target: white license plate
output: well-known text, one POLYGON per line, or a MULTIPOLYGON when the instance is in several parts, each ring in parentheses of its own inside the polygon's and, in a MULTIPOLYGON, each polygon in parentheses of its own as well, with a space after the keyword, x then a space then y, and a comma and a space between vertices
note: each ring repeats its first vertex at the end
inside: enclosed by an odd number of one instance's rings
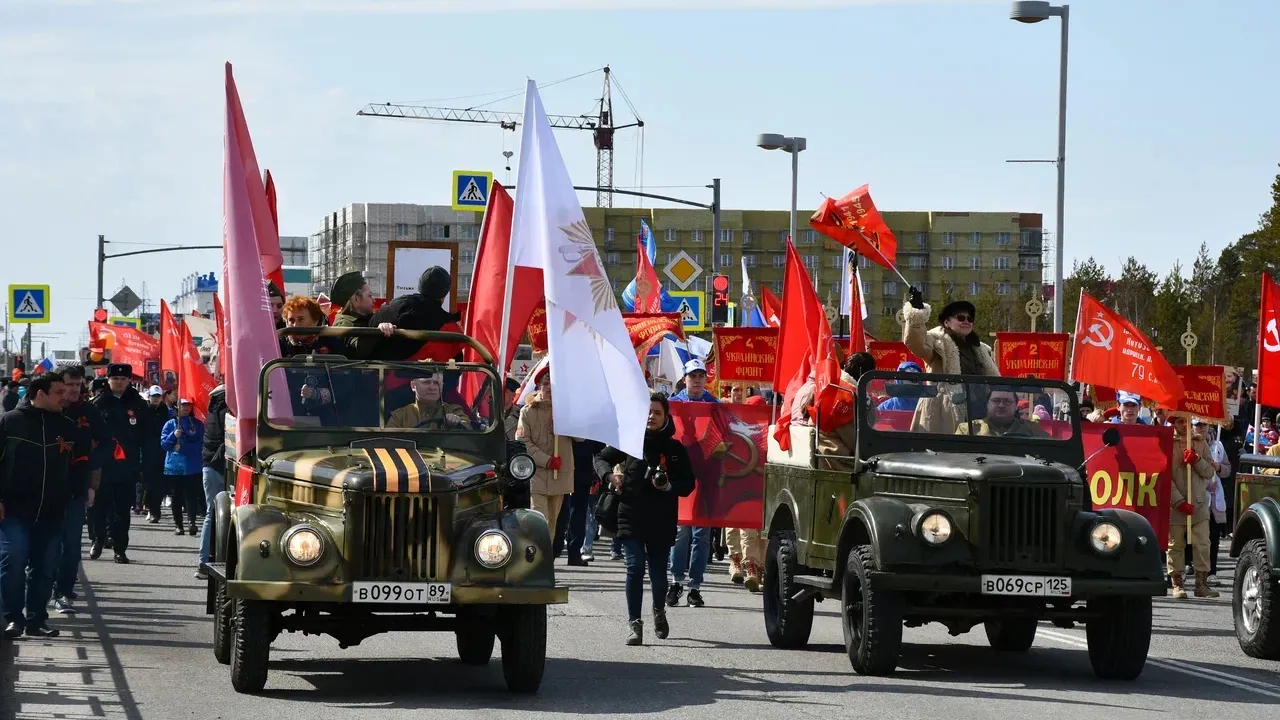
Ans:
POLYGON ((1006 575, 982 575, 981 580, 981 594, 988 595, 1028 596, 1069 597, 1072 593, 1072 578, 1060 577, 1022 576, 1006 575))
POLYGON ((447 583, 365 582, 352 582, 352 601, 358 603, 438 604, 447 604, 451 602, 451 584, 447 583))

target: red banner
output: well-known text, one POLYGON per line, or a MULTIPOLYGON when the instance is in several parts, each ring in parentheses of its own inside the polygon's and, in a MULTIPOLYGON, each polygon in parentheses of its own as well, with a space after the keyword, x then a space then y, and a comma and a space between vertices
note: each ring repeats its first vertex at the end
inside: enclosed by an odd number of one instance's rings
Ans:
POLYGON ((1182 395, 1180 380, 1166 359, 1148 338, 1132 323, 1085 292, 1081 292, 1072 357, 1072 379, 1087 384, 1103 386, 1129 392, 1164 403, 1175 404, 1182 395))
POLYGON ((1280 327, 1280 287, 1268 273, 1264 272, 1262 280, 1259 331, 1257 403, 1267 406, 1280 406, 1280 327))
POLYGON ((925 363, 913 354, 902 341, 873 341, 868 344, 868 351, 876 361, 876 370, 887 371, 896 371, 903 362, 914 362, 920 367, 921 371, 925 371, 925 363))
POLYGON ((779 329, 775 328, 739 328, 717 327, 713 330, 713 344, 717 367, 717 381, 725 383, 770 383, 774 377, 779 329))
POLYGON ((546 306, 544 300, 535 308, 530 319, 528 330, 531 346, 534 353, 548 353, 546 306))
POLYGON ((210 394, 217 385, 216 380, 201 361, 198 350, 191 335, 189 327, 184 322, 181 332, 181 369, 178 375, 179 380, 178 387, 180 397, 192 400, 196 417, 203 422, 206 420, 210 394))
POLYGON ((148 360, 158 360, 160 353, 160 341, 152 336, 134 328, 110 325, 106 323, 89 322, 89 342, 91 347, 111 350, 111 363, 126 363, 131 365, 135 376, 140 377, 145 370, 145 365, 148 360))
POLYGON ((670 406, 678 438, 688 449, 697 482, 694 493, 679 501, 679 524, 703 527, 729 527, 747 529, 762 529, 764 473, 771 408, 767 406, 695 402, 672 402, 670 406))
POLYGON ((682 319, 680 313, 623 313, 624 322, 632 343, 637 352, 637 356, 642 366, 646 357, 652 348, 664 338, 673 335, 680 340, 684 338, 682 319))
POLYGON ((1172 366, 1184 386, 1181 400, 1172 408, 1173 412, 1197 416, 1211 423, 1225 421, 1228 417, 1226 407, 1225 366, 1187 366, 1172 366))
POLYGON ((1006 377, 1027 378, 1066 381, 1068 369, 1067 347, 1071 336, 1065 333, 997 332, 997 358, 1000 374, 1006 377))
POLYGON ((897 240, 876 208, 869 194, 869 185, 862 185, 837 201, 827 197, 810 218, 811 227, 891 271, 896 261, 897 240))
POLYGON ((1170 524, 1171 483, 1174 464, 1174 430, 1169 426, 1156 426, 1083 423, 1081 427, 1085 457, 1092 457, 1086 468, 1093 507, 1097 509, 1115 508, 1133 511, 1145 517, 1152 526, 1162 551, 1167 549, 1170 524), (1102 433, 1109 428, 1116 428, 1121 433, 1121 443, 1115 448, 1103 449, 1102 433))

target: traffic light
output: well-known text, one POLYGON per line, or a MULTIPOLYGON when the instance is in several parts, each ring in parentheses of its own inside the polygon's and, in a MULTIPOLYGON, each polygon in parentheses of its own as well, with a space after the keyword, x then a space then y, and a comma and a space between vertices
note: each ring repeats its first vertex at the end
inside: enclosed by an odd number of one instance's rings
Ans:
POLYGON ((725 275, 720 274, 713 277, 712 284, 712 298, 711 321, 713 325, 723 325, 729 322, 729 306, 730 302, 729 291, 729 278, 725 275))
POLYGON ((96 308, 93 315, 94 322, 103 323, 108 322, 108 315, 107 311, 103 308, 96 308))

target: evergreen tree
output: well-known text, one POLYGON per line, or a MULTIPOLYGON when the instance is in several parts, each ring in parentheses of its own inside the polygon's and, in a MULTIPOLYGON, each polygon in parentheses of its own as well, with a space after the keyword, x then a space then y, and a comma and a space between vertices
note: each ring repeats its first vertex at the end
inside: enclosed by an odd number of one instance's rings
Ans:
POLYGON ((1137 261, 1136 257, 1130 256, 1123 264, 1120 276, 1113 285, 1111 299, 1116 309, 1139 328, 1145 331, 1152 327, 1153 317, 1152 309, 1159 277, 1144 264, 1137 261))
MULTIPOLYGON (((1191 282, 1182 276, 1182 267, 1180 262, 1175 262, 1174 266, 1161 282, 1153 299, 1150 324, 1153 331, 1153 340, 1157 345, 1162 346, 1165 356, 1173 362, 1180 364, 1185 358, 1181 351, 1180 338, 1186 328, 1187 320, 1192 317, 1195 307, 1195 299, 1191 282)), ((1208 357, 1206 352, 1201 352, 1196 354, 1208 357)))

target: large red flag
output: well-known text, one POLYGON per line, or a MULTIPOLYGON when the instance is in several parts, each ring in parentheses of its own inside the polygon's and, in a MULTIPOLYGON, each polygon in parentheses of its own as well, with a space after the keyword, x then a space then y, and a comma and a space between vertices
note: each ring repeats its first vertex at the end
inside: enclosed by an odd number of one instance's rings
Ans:
POLYGON ((897 243, 895 237, 876 208, 869 194, 869 185, 863 185, 839 200, 825 199, 810 219, 811 226, 823 234, 888 269, 893 270, 895 266, 897 243))
POLYGON ((1280 406, 1280 326, 1280 285, 1275 282, 1268 273, 1264 272, 1262 280, 1261 303, 1259 321, 1259 335, 1257 403, 1262 406, 1280 406))
MULTIPOLYGON (((851 267, 850 274, 850 307, 849 348, 850 354, 867 351, 867 342, 863 316, 862 312, 863 304, 861 296, 862 289, 858 273, 851 267)), ((851 259, 851 264, 857 260, 851 259)), ((851 258, 856 258, 855 254, 851 258)))
POLYGON ((218 383, 202 362, 189 327, 183 322, 181 332, 181 369, 178 375, 179 380, 178 391, 180 398, 190 399, 193 403, 195 415, 203 422, 206 418, 209 404, 209 395, 218 383))
POLYGON ((638 249, 637 262, 635 309, 636 313, 661 313, 661 289, 656 271, 649 260, 642 241, 637 240, 638 249))
POLYGON ((771 327, 779 327, 780 322, 782 315, 782 304, 778 297, 765 285, 759 285, 759 302, 761 314, 767 325, 771 327))
POLYGON ((179 328, 167 303, 162 299, 160 305, 160 365, 162 382, 166 373, 171 372, 177 375, 180 369, 181 353, 181 346, 183 330, 179 328))
POLYGON ((222 305, 218 294, 214 292, 213 296, 214 316, 216 329, 217 345, 217 364, 218 374, 221 376, 225 374, 224 366, 226 327, 222 305))
MULTIPOLYGON (((224 241, 223 276, 226 296, 225 319, 228 330, 223 344, 228 357, 224 363, 227 404, 237 423, 237 460, 255 447, 259 373, 268 362, 280 357, 266 286, 263 248, 273 244, 278 255, 279 245, 236 88, 231 65, 226 63, 226 120, 224 150, 224 241)), ((282 373, 272 373, 268 410, 271 417, 289 421, 292 413, 288 390, 282 373)))
POLYGON ((279 246, 279 225, 276 187, 269 169, 264 171, 264 185, 276 237, 274 248, 276 254, 264 256, 263 266, 266 273, 266 279, 270 282, 274 283, 282 294, 285 290, 285 284, 282 267, 283 261, 282 253, 279 246), (274 262, 278 257, 279 263, 274 262), (273 264, 275 269, 270 269, 273 264))
POLYGON ((1172 408, 1183 398, 1184 387, 1177 373, 1149 339, 1129 321, 1082 291, 1077 318, 1070 377, 1075 381, 1132 392, 1172 408))
POLYGON ((796 389, 803 384, 814 369, 824 370, 818 365, 828 357, 831 341, 831 335, 825 313, 811 281, 793 244, 788 239, 783 291, 782 310, 779 320, 779 337, 774 382, 774 388, 785 388, 784 400, 775 431, 775 437, 783 450, 790 449, 790 417, 796 389))
MULTIPOLYGON (((542 297, 542 283, 539 271, 516 268, 509 308, 506 348, 500 349, 506 287, 510 265, 512 219, 514 206, 511 196, 500 183, 493 182, 478 245, 471 289, 464 321, 464 332, 478 341, 492 353, 502 374, 507 371, 521 337, 542 297)), ((464 376, 463 397, 473 402, 480 387, 481 375, 469 373, 464 376)), ((475 362, 480 359, 467 349, 467 360, 475 362)))

